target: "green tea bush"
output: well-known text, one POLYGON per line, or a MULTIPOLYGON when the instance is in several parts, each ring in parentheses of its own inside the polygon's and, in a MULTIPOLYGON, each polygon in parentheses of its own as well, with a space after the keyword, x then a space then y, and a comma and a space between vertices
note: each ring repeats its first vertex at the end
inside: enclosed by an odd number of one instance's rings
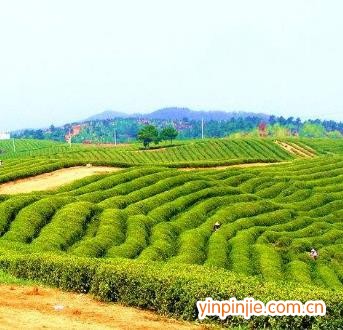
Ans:
POLYGON ((152 174, 141 169, 140 172, 140 177, 136 178, 132 178, 129 182, 123 182, 119 184, 117 179, 115 184, 110 189, 106 189, 106 187, 101 188, 91 192, 83 194, 77 198, 80 200, 89 201, 95 203, 100 203, 102 200, 104 204, 99 206, 105 206, 109 205, 113 208, 112 201, 113 196, 117 196, 126 195, 132 192, 145 187, 146 185, 150 185, 154 183, 160 179, 172 174, 164 170, 160 170, 156 171, 157 173, 152 174), (106 204, 106 200, 108 201, 106 204))
POLYGON ((256 264, 258 264, 258 271, 262 276, 264 280, 269 281, 282 281, 283 277, 282 260, 280 255, 275 249, 275 248, 269 245, 255 244, 254 248, 256 252, 256 256, 254 257, 256 260, 256 264))
POLYGON ((34 247, 38 250, 44 251, 65 250, 77 241, 81 239, 85 231, 87 224, 90 220, 97 210, 92 203, 85 202, 75 202, 65 206, 58 211, 56 213, 49 224, 48 224, 41 230, 40 234, 33 242, 34 247))
MULTIPOLYGON (((153 182, 150 178, 150 181, 144 180, 142 183, 144 184, 137 184, 136 180, 131 181, 132 188, 128 191, 122 191, 119 196, 111 197, 106 199, 101 202, 100 206, 105 207, 109 206, 113 207, 124 208, 129 205, 139 201, 156 195, 180 185, 185 183, 193 179, 188 175, 183 175, 178 173, 176 170, 163 172, 159 175, 155 174, 151 175, 153 182)), ((142 181, 142 178, 139 179, 142 181)))
POLYGON ((116 257, 133 258, 137 257, 142 250, 147 246, 149 238, 149 230, 151 226, 152 220, 148 216, 142 215, 137 215, 128 217, 127 222, 127 228, 126 239, 124 243, 120 245, 110 248, 107 253, 107 257, 116 257))
POLYGON ((229 243, 230 245, 229 262, 229 266, 234 272, 245 275, 254 275, 253 254, 253 245, 262 229, 258 227, 254 227, 244 230, 240 231, 235 237, 231 239, 229 243))
POLYGON ((287 329, 339 329, 343 324, 341 316, 343 310, 342 291, 333 291, 304 284, 300 287, 292 283, 278 282, 260 282, 257 278, 246 277, 222 270, 200 266, 172 265, 157 263, 141 263, 119 259, 111 262, 97 262, 93 259, 65 257, 50 255, 40 255, 20 256, 12 254, 11 256, 1 255, 0 260, 0 267, 18 277, 38 280, 46 284, 77 292, 89 292, 104 301, 114 301, 133 306, 154 310, 160 313, 195 321, 197 317, 196 301, 211 297, 218 300, 226 300, 234 296, 239 300, 249 296, 253 293, 254 298, 266 302, 270 300, 299 300, 303 302, 310 300, 324 300, 327 306, 327 314, 323 317, 310 318, 305 316, 289 317, 252 317, 249 321, 239 317, 228 318, 223 322, 214 318, 210 320, 229 327, 240 327, 287 329))
POLYGON ((8 229, 11 223, 21 209, 29 205, 35 201, 36 201, 38 197, 32 196, 16 196, 2 202, 1 201, 0 208, 0 236, 3 236, 4 234, 8 229))
POLYGON ((343 289, 343 285, 341 281, 339 279, 336 273, 331 268, 326 265, 323 265, 319 264, 317 265, 316 266, 316 271, 320 279, 325 285, 326 286, 330 288, 338 289, 342 290, 343 289))
POLYGON ((130 205, 126 208, 128 214, 140 214, 138 213, 146 214, 152 210, 157 206, 163 206, 170 201, 173 201, 179 197, 192 194, 192 193, 209 187, 213 185, 212 183, 204 180, 195 180, 197 181, 192 181, 166 191, 153 197, 149 197, 138 202, 130 205))
POLYGON ((287 272, 288 278, 290 281, 294 281, 304 284, 302 283, 307 283, 307 284, 312 282, 310 264, 303 261, 298 260, 294 260, 287 264, 287 272))
POLYGON ((113 246, 117 246, 123 243, 125 239, 125 232, 127 224, 127 217, 124 211, 114 209, 106 209, 100 214, 99 219, 100 221, 95 236, 88 239, 82 240, 78 246, 71 253, 79 256, 98 257, 104 256, 107 250, 113 246))
POLYGON ((13 241, 17 241, 25 243, 29 243, 36 237, 37 237, 41 229, 50 221, 52 217, 58 209, 69 203, 73 203, 73 199, 68 197, 54 197, 50 197, 44 198, 29 205, 21 210, 18 214, 14 221, 12 222, 9 230, 4 236, 5 239, 13 241))

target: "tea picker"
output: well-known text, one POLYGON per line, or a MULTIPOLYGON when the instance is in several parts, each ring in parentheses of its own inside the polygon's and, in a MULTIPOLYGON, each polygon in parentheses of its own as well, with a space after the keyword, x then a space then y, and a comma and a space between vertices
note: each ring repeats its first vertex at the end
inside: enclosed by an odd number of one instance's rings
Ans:
POLYGON ((213 229, 213 231, 217 231, 221 226, 221 225, 218 221, 214 224, 213 229))

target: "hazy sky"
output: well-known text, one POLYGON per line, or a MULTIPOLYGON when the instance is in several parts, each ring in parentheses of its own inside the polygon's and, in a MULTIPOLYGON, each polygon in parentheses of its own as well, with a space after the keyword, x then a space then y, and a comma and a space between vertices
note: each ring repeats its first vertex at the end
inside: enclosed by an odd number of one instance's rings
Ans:
POLYGON ((234 1, 226 0, 60 0, 0 0, 0 130, 60 124, 83 118, 108 109, 127 112, 146 112, 168 106, 183 106, 195 109, 236 110, 272 113, 276 115, 325 118, 343 120, 343 0, 325 0, 269 0, 234 1))

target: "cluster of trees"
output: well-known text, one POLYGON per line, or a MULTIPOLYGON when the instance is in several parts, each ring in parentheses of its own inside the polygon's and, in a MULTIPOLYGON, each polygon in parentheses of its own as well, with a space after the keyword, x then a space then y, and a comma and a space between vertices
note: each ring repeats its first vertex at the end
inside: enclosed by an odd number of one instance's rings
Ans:
POLYGON ((173 141, 178 135, 178 132, 174 127, 170 126, 168 126, 164 128, 160 131, 153 125, 145 125, 138 133, 138 140, 140 140, 143 144, 144 148, 149 148, 150 144, 150 143, 155 142, 153 143, 157 144, 161 141, 165 141, 169 140, 171 145, 173 141))
POLYGON ((338 130, 334 130, 328 131, 322 123, 316 123, 312 121, 308 121, 303 123, 296 128, 292 125, 282 125, 278 122, 271 124, 265 124, 267 123, 260 124, 256 127, 249 131, 241 131, 231 134, 230 133, 230 137, 238 138, 239 137, 266 137, 266 136, 278 138, 283 138, 291 136, 296 136, 314 138, 321 138, 325 137, 332 138, 341 138, 343 137, 342 133, 338 130))
MULTIPOLYGON (((120 143, 136 140, 141 129, 148 125, 152 125, 158 130, 162 130, 167 127, 174 127, 178 132, 178 139, 187 139, 200 138, 202 129, 201 125, 201 121, 186 118, 175 120, 150 119, 148 120, 136 118, 117 118, 115 119, 90 121, 82 123, 83 127, 79 135, 73 137, 73 142, 82 142, 88 140, 97 143, 112 143, 116 141, 120 143)), ((280 136, 297 135, 307 137, 321 137, 325 136, 337 138, 342 136, 343 130, 343 123, 332 121, 310 120, 303 122, 298 118, 289 118, 270 116, 266 122, 269 136, 280 136)), ((211 120, 205 121, 204 128, 204 136, 208 138, 215 137, 223 137, 235 134, 238 135, 258 135, 258 127, 262 120, 259 115, 242 118, 232 118, 228 120, 211 120)), ((47 129, 31 130, 26 130, 12 133, 12 136, 19 138, 50 139, 50 140, 63 141, 65 136, 71 128, 71 123, 60 127, 51 126, 47 129)))
POLYGON ((324 137, 326 136, 332 138, 340 138, 342 137, 342 133, 338 130, 330 130, 326 129, 324 125, 320 123, 309 122, 305 122, 301 129, 300 130, 299 135, 306 137, 314 137, 312 138, 319 137, 324 137))

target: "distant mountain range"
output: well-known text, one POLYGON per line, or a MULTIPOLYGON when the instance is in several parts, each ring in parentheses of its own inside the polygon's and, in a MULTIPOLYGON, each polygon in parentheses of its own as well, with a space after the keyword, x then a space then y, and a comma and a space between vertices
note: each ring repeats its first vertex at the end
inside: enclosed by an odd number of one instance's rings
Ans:
POLYGON ((117 112, 109 110, 108 110, 101 113, 94 115, 90 117, 83 121, 90 121, 107 120, 111 120, 117 118, 127 118, 133 116, 122 112, 117 112))
POLYGON ((221 120, 229 120, 233 118, 243 118, 252 117, 252 116, 261 118, 261 120, 268 120, 270 116, 262 113, 242 112, 209 111, 197 111, 186 108, 170 107, 157 110, 150 113, 144 114, 128 114, 121 112, 107 111, 91 116, 84 121, 111 120, 118 118, 136 118, 149 119, 172 120, 181 120, 185 118, 192 120, 199 120, 203 119, 207 121, 210 120, 220 121, 221 120))

